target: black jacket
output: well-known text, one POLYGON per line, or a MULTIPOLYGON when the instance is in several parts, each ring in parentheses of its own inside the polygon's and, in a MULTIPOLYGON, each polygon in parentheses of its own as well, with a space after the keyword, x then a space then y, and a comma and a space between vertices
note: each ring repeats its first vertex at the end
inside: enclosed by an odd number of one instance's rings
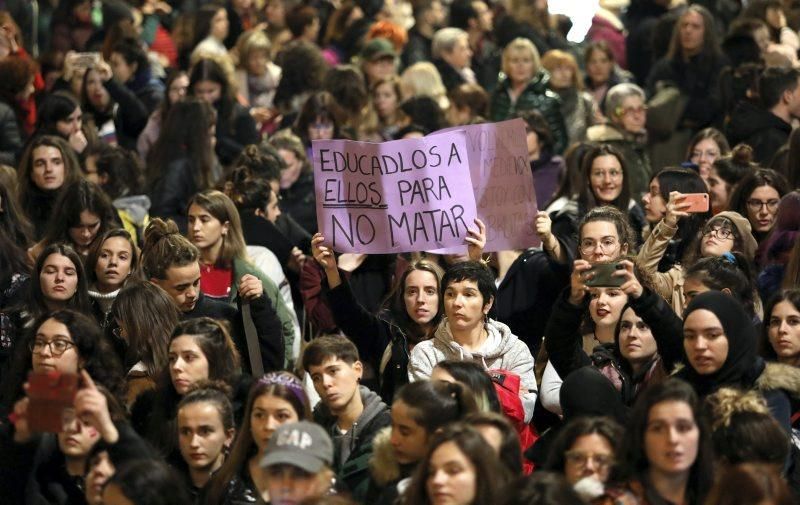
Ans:
POLYGON ((23 146, 23 134, 13 108, 3 101, 0 101, 0 163, 14 167, 16 167, 19 154, 23 146))
POLYGON ((434 59, 433 63, 436 67, 440 75, 445 88, 449 92, 458 86, 467 82, 464 78, 458 71, 458 70, 442 59, 434 59))
POLYGON ((246 145, 259 143, 259 136, 255 121, 250 114, 249 110, 237 103, 233 103, 230 113, 219 108, 217 110, 216 139, 217 137, 216 152, 221 164, 226 166, 234 161, 240 154, 246 145))
POLYGON ((771 112, 753 103, 746 101, 742 101, 737 105, 732 114, 727 129, 727 136, 732 146, 741 143, 746 143, 754 149, 754 161, 762 165, 768 165, 777 151, 786 143, 793 127, 771 112))
POLYGON ((290 187, 280 191, 282 211, 290 216, 310 234, 314 234, 318 231, 316 210, 316 205, 314 181, 314 177, 312 171, 307 171, 300 175, 297 181, 290 187))
POLYGON ((346 277, 342 277, 342 284, 328 291, 327 298, 336 324, 357 347, 362 361, 371 365, 380 375, 378 392, 385 403, 391 404, 395 393, 400 387, 408 383, 408 366, 409 354, 407 337, 399 326, 365 309, 357 300, 346 277), (391 346, 389 361, 381 372, 380 366, 387 346, 391 346))
POLYGON ((149 195, 151 201, 150 216, 174 220, 182 233, 187 230, 187 209, 189 201, 198 191, 194 173, 196 169, 187 155, 182 155, 170 162, 164 169, 161 177, 152 184, 149 195))
POLYGON ((95 123, 98 128, 108 120, 113 120, 119 145, 128 149, 135 150, 138 137, 146 126, 149 116, 148 110, 136 94, 124 85, 113 78, 103 83, 113 102, 109 111, 97 111, 88 105, 87 111, 95 118, 95 123))
POLYGON ((404 48, 401 56, 402 68, 404 69, 418 62, 427 61, 431 61, 432 57, 431 52, 432 40, 418 31, 416 27, 412 27, 408 32, 408 41, 404 48))

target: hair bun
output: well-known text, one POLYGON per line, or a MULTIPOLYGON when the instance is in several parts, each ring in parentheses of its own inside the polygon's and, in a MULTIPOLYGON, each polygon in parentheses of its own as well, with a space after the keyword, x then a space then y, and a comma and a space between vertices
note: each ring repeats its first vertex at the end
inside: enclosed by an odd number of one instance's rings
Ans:
POLYGON ((714 430, 723 427, 729 426, 734 415, 746 412, 765 414, 769 414, 769 410, 767 406, 766 401, 760 394, 754 391, 750 391, 746 392, 731 388, 720 388, 718 391, 708 397, 707 402, 710 412, 712 420, 712 426, 714 430))
POLYGON ((740 165, 749 165, 753 162, 753 158, 754 152, 752 147, 747 144, 741 143, 733 148, 731 152, 731 159, 733 163, 740 165))
POLYGON ((167 236, 174 234, 181 234, 177 225, 172 219, 163 220, 160 218, 153 218, 150 222, 144 232, 143 249, 148 249, 167 236))
POLYGON ((209 390, 221 393, 230 399, 233 394, 233 390, 231 386, 225 382, 220 380, 207 380, 201 380, 192 385, 187 393, 192 393, 203 390, 209 390))

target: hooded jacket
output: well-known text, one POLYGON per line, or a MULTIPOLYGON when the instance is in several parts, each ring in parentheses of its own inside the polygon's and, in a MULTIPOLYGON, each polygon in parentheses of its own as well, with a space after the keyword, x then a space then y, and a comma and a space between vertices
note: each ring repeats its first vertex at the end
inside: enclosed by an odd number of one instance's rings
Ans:
POLYGON ((443 318, 432 339, 421 342, 415 346, 411 353, 409 361, 409 380, 413 381, 429 379, 433 369, 439 362, 450 359, 474 361, 482 365, 486 370, 501 369, 517 374, 521 382, 520 394, 525 413, 525 423, 530 422, 538 392, 534 369, 534 359, 527 345, 510 331, 509 326, 491 319, 484 325, 489 335, 479 351, 471 352, 463 347, 453 339, 447 318, 443 318))
POLYGON ((397 460, 395 452, 391 444, 391 427, 386 427, 377 434, 373 442, 373 452, 369 462, 371 478, 365 502, 371 505, 394 505, 409 482, 412 472, 416 467, 416 463, 402 464, 397 460))
POLYGON ((373 440, 381 429, 391 424, 391 418, 388 407, 379 396, 364 386, 358 386, 363 405, 362 413, 346 433, 341 433, 336 423, 337 419, 323 402, 320 402, 314 410, 314 421, 322 426, 330 435, 334 445, 334 454, 333 469, 336 473, 339 480, 342 481, 355 500, 361 502, 366 494, 370 479, 369 470, 369 463, 373 450, 373 440))
POLYGON ((753 148, 755 161, 761 164, 768 164, 779 148, 785 144, 792 130, 792 126, 771 112, 748 101, 743 101, 737 105, 732 114, 727 129, 727 136, 732 145, 744 142, 753 148))

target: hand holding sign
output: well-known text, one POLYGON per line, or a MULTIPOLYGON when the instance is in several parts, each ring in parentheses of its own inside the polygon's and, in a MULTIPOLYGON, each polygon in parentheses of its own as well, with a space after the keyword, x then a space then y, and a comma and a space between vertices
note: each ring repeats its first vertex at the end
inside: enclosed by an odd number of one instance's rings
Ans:
POLYGON ((333 252, 329 247, 322 245, 325 241, 325 237, 320 233, 316 233, 312 238, 311 244, 312 246, 312 254, 315 259, 325 271, 328 282, 328 286, 331 290, 341 284, 341 278, 339 274, 337 263, 333 252))
POLYGON ((480 219, 476 218, 474 222, 477 227, 477 230, 473 229, 468 230, 468 235, 465 239, 468 245, 468 254, 471 261, 480 261, 486 244, 486 226, 480 219))

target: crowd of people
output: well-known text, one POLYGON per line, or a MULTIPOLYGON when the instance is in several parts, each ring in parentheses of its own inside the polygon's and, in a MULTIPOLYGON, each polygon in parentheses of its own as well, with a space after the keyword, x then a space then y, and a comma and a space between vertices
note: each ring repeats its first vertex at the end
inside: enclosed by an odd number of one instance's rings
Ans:
POLYGON ((547 0, 65 0, 45 3, 6 0, 0 9, 0 503, 41 505, 236 505, 240 504, 499 505, 507 504, 682 505, 791 504, 800 501, 800 14, 793 1, 601 0, 583 42, 569 42, 570 18, 549 13, 547 0), (379 142, 422 137, 442 128, 522 118, 538 211, 527 219, 542 244, 526 250, 487 251, 487 225, 477 218, 464 239, 464 254, 335 252, 318 224, 311 142, 333 139, 379 142))

